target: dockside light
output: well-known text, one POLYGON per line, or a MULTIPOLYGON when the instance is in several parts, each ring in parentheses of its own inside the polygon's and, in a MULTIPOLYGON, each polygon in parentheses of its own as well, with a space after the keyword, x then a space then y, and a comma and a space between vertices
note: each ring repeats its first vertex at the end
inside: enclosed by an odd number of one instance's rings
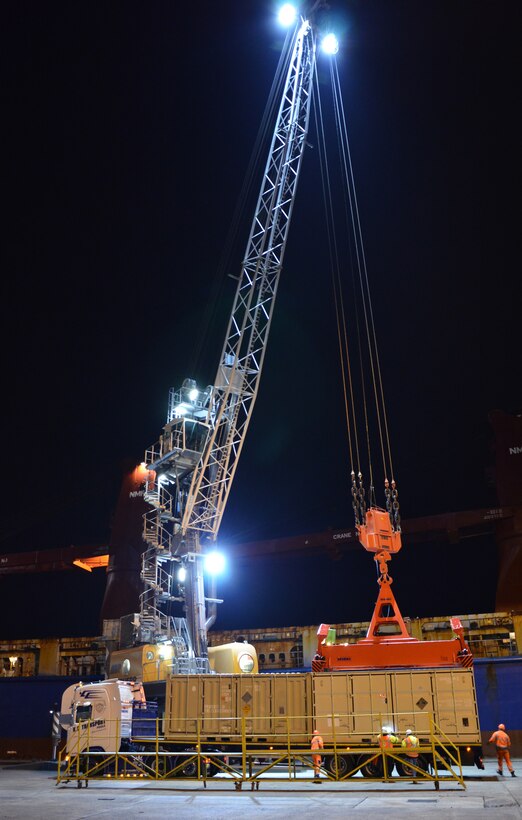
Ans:
POLYGON ((321 43, 321 47, 324 53, 331 55, 333 55, 337 53, 339 49, 339 43, 337 37, 333 33, 329 33, 323 37, 321 43))
POLYGON ((288 27, 292 25, 295 21, 297 16, 297 11, 295 7, 290 3, 285 3, 279 10, 278 14, 278 18, 279 22, 282 26, 288 27))
POLYGON ((205 556, 204 563, 205 570, 212 575, 218 575, 222 573, 225 567, 225 560, 224 556, 220 553, 214 551, 209 553, 205 556))

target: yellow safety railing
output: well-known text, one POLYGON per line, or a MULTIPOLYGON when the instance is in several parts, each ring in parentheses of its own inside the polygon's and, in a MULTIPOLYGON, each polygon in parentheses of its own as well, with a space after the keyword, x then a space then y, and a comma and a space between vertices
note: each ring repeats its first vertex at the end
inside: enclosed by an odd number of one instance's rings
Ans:
MULTIPOLYGON (((435 722, 432 715, 422 717, 424 724, 429 723, 429 732, 422 731, 424 739, 415 750, 419 757, 408 757, 401 745, 380 748, 376 734, 371 740, 353 732, 340 732, 337 727, 350 716, 335 714, 327 717, 329 728, 323 750, 311 751, 310 738, 291 729, 297 725, 304 725, 305 718, 288 716, 277 718, 278 729, 266 736, 254 731, 256 723, 266 729, 266 719, 242 715, 236 719, 226 718, 213 718, 214 725, 240 728, 240 732, 215 734, 212 740, 204 730, 205 718, 196 720, 196 731, 166 738, 160 734, 162 720, 152 719, 154 730, 146 737, 134 739, 132 750, 107 752, 97 750, 98 739, 95 735, 95 721, 83 721, 69 738, 67 750, 59 752, 57 783, 75 781, 80 786, 95 778, 113 779, 142 778, 161 780, 180 778, 200 779, 205 785, 214 775, 232 781, 237 789, 248 783, 257 790, 261 782, 276 780, 306 781, 315 778, 313 755, 321 754, 319 777, 329 782, 346 782, 360 774, 369 781, 394 782, 398 779, 393 773, 396 768, 399 776, 418 782, 433 782, 437 790, 441 782, 455 781, 465 789, 459 746, 435 722)), ((373 714, 366 716, 357 714, 357 719, 367 717, 380 725, 391 717, 373 714)), ((120 722, 106 730, 109 738, 119 738, 120 722)), ((409 717, 414 727, 413 714, 401 713, 401 718, 409 717)), ((326 720, 326 715, 316 721, 326 720)))

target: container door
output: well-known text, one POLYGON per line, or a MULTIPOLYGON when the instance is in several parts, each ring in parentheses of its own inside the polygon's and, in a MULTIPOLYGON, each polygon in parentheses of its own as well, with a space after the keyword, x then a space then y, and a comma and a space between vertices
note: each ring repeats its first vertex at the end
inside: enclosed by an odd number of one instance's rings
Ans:
POLYGON ((349 745, 354 727, 353 684, 352 673, 326 673, 313 676, 315 728, 317 728, 326 743, 345 744, 349 745))
POLYGON ((196 676, 174 675, 167 682, 167 690, 165 716, 165 738, 183 736, 189 734, 195 735, 197 731, 197 718, 201 714, 200 703, 200 678, 196 676))
POLYGON ((371 739, 374 743, 384 725, 396 732, 395 719, 393 713, 393 702, 390 675, 384 672, 358 672, 352 674, 354 725, 354 735, 356 739, 365 742, 371 739))
POLYGON ((294 746, 298 744, 308 743, 312 732, 309 692, 310 675, 291 675, 277 674, 273 676, 272 687, 273 731, 280 741, 294 746))
POLYGON ((211 675, 209 676, 200 676, 202 700, 200 707, 201 721, 201 734, 214 736, 234 734, 237 730, 235 716, 235 706, 233 694, 233 675, 211 675))
POLYGON ((392 686, 393 695, 394 729, 403 737, 406 729, 412 729, 417 736, 422 735, 425 740, 429 737, 430 729, 430 718, 434 713, 433 675, 437 674, 432 671, 416 670, 402 670, 389 673, 392 686))
POLYGON ((449 670, 445 672, 434 672, 436 696, 436 709, 435 720, 439 727, 452 741, 471 742, 480 742, 480 735, 473 672, 470 668, 460 670, 449 670))
MULTIPOLYGON (((257 737, 268 737, 272 732, 273 701, 272 692, 272 683, 273 675, 238 675, 234 676, 237 695, 237 715, 241 718, 245 718, 245 731, 248 736, 257 737)), ((241 721, 239 721, 239 731, 241 731, 241 721)))

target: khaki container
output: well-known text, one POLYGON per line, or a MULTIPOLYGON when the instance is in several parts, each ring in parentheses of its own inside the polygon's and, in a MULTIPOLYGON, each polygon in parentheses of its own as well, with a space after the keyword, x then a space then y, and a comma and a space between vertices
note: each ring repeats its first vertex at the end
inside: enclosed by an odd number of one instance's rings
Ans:
POLYGON ((374 741, 383 726, 387 726, 402 738, 409 727, 419 736, 430 737, 430 717, 454 743, 480 743, 480 734, 473 671, 469 669, 413 669, 411 670, 341 672, 313 675, 314 706, 316 726, 326 742, 368 743, 374 741))
POLYGON ((215 742, 241 738, 243 727, 248 738, 268 743, 286 741, 287 736, 307 742, 311 733, 312 719, 311 674, 243 675, 172 675, 167 682, 164 732, 166 740, 193 740, 197 738, 215 742))
POLYGON ((309 746, 313 730, 317 728, 327 745, 363 746, 374 743, 384 724, 402 738, 408 727, 424 741, 430 737, 430 718, 456 744, 481 743, 473 673, 471 669, 418 669, 411 670, 338 672, 317 674, 203 675, 173 675, 167 681, 164 734, 167 741, 213 742, 239 740, 244 729, 248 741, 278 745, 309 746))

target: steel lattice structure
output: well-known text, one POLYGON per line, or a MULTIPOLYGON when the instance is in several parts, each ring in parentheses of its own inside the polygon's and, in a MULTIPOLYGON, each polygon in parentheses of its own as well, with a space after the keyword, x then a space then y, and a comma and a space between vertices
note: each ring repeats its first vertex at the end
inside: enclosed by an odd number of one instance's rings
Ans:
POLYGON ((224 345, 213 388, 207 419, 212 431, 203 458, 194 471, 182 522, 182 531, 195 530, 216 537, 221 521, 257 395, 294 201, 308 129, 315 62, 315 36, 309 21, 303 21, 297 31, 275 128, 224 345))
POLYGON ((208 665, 206 631, 212 619, 207 617, 205 603, 216 599, 205 597, 201 557, 201 538, 211 541, 216 539, 256 399, 259 385, 309 123, 316 55, 315 32, 309 20, 300 20, 287 50, 285 80, 270 148, 216 377, 201 399, 190 399, 189 405, 183 404, 194 382, 171 394, 167 424, 159 441, 146 452, 145 462, 149 469, 149 478, 145 485, 145 498, 153 508, 144 517, 144 539, 149 547, 143 554, 142 577, 145 588, 141 597, 140 628, 141 640, 152 641, 171 636, 171 619, 162 611, 161 604, 181 600, 173 591, 173 573, 182 561, 188 575, 182 589, 191 644, 187 651, 191 657, 208 665))

